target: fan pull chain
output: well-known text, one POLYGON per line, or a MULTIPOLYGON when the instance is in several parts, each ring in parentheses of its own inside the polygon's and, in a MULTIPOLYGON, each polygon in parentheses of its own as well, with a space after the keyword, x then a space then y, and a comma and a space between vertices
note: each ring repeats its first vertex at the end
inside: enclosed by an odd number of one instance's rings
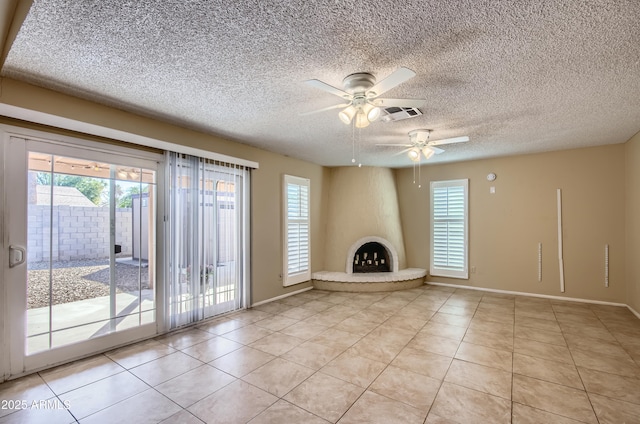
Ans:
POLYGON ((413 166, 413 184, 417 183, 416 182, 416 165, 414 161, 413 166))
POLYGON ((352 123, 352 158, 351 162, 354 163, 356 162, 355 155, 355 120, 353 120, 352 123))
POLYGON ((358 167, 362 168, 362 165, 360 161, 360 154, 361 138, 362 130, 360 127, 358 130, 357 153, 358 161, 358 167))

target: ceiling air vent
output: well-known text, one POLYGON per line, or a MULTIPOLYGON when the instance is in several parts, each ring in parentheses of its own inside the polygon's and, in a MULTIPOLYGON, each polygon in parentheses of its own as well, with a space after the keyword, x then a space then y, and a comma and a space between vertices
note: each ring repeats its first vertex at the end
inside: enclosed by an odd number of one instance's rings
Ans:
POLYGON ((419 109, 415 108, 403 107, 388 107, 383 109, 382 110, 382 116, 380 119, 384 122, 388 122, 401 120, 416 117, 422 115, 422 113, 419 109))

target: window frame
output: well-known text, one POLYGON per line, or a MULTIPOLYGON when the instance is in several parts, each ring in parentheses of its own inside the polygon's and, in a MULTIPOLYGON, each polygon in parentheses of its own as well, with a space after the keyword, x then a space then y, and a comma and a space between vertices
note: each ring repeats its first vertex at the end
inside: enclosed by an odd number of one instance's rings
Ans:
MULTIPOLYGON (((310 179, 285 174, 283 180, 283 275, 283 286, 286 287, 309 281, 311 278, 311 227, 310 198, 311 194, 310 179), (289 259, 290 255, 289 240, 289 225, 291 222, 306 224, 307 231, 306 234, 307 243, 306 256, 307 256, 306 269, 299 269, 297 272, 289 273, 289 259), (306 187, 307 192, 306 211, 306 217, 290 218, 288 213, 290 202, 288 188, 291 184, 301 187, 306 187)), ((300 251, 299 244, 298 251, 300 251)))
POLYGON ((462 279, 469 279, 469 267, 468 263, 469 249, 469 226, 468 222, 469 212, 469 179, 457 179, 455 180, 431 181, 430 186, 430 275, 435 276, 462 279), (464 252, 463 259, 464 263, 462 267, 443 267, 435 264, 435 228, 436 222, 463 222, 463 244, 464 252), (462 187, 464 195, 464 209, 463 218, 445 218, 437 219, 434 215, 434 189, 447 187, 462 187))

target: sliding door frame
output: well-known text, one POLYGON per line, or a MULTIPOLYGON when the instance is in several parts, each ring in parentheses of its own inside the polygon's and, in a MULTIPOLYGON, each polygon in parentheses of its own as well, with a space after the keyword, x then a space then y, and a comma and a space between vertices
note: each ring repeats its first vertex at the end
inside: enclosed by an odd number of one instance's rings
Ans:
MULTIPOLYGON (((2 311, 0 315, 2 351, 0 354, 2 371, 1 379, 12 378, 44 368, 84 357, 139 340, 151 337, 166 330, 163 325, 164 321, 163 293, 164 279, 164 261, 162 244, 164 228, 164 186, 164 156, 160 154, 85 140, 67 136, 5 125, 0 125, 0 137, 2 141, 0 171, 4 176, 8 172, 18 173, 16 168, 26 168, 26 164, 12 164, 17 160, 26 160, 29 143, 47 147, 54 155, 77 154, 78 150, 94 152, 103 159, 113 158, 116 164, 120 161, 116 159, 126 154, 128 162, 143 163, 155 162, 157 202, 155 229, 156 227, 155 312, 155 322, 124 330, 115 332, 80 343, 57 347, 43 352, 26 355, 25 337, 26 323, 26 293, 21 294, 21 289, 10 285, 18 284, 15 271, 9 279, 8 250, 10 226, 21 225, 26 229, 26 217, 11 217, 8 208, 12 207, 7 201, 9 195, 26 197, 26 173, 23 182, 16 181, 12 178, 4 178, 0 186, 0 204, 2 215, 0 229, 3 241, 0 270, 3 276, 0 286, 2 311), (22 154, 16 152, 19 157, 10 157, 4 149, 12 148, 11 139, 24 140, 22 154), (25 317, 25 322, 20 325, 22 321, 21 317, 25 317)), ((26 240, 22 241, 26 247, 26 240)))
MULTIPOLYGON (((252 170, 260 168, 258 162, 248 160, 132 133, 117 129, 26 109, 0 103, 0 115, 25 121, 27 127, 5 124, 0 124, 0 141, 4 143, 12 136, 22 138, 76 146, 86 149, 127 151, 128 155, 146 157, 155 155, 159 164, 164 162, 164 155, 146 151, 144 147, 164 151, 173 151, 245 167, 247 168, 242 216, 244 227, 241 243, 244 255, 251 255, 251 216, 252 212, 251 197, 252 187, 251 182, 252 170), (73 136, 28 128, 32 123, 48 125, 57 128, 78 133, 81 138, 83 133, 128 144, 135 147, 114 146, 96 141, 91 141, 73 136)), ((156 257, 156 333, 161 334, 170 330, 168 311, 168 296, 165 271, 166 267, 168 227, 166 222, 169 181, 165 166, 158 166, 157 172, 156 257)), ((8 251, 4 248, 0 250, 0 296, 0 343, 3 347, 0 351, 0 381, 19 376, 25 372, 18 369, 12 370, 9 349, 10 341, 10 301, 6 295, 8 282, 4 276, 8 261, 8 251)), ((4 216, 6 208, 6 192, 12 183, 2 178, 0 182, 0 235, 3 239, 3 248, 8 237, 6 225, 10 225, 4 216)), ((242 292, 242 304, 245 308, 251 305, 252 287, 251 264, 250 257, 243 261, 244 286, 242 292)), ((66 348, 58 348, 60 355, 41 368, 45 368, 97 353, 98 352, 65 352, 66 348)), ((118 332, 109 335, 112 341, 104 350, 131 343, 130 339, 126 339, 118 332)), ((4 145, 0 147, 0 175, 4 175, 6 163, 12 159, 5 157, 4 145)), ((150 337, 140 333, 140 340, 150 337)))

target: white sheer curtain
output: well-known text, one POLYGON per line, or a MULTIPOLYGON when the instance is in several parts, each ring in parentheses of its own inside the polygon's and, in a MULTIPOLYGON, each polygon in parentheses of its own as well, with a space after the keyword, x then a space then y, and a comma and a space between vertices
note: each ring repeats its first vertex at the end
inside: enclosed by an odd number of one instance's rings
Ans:
POLYGON ((247 304, 249 273, 249 195, 250 171, 244 167, 177 153, 170 152, 167 159, 169 185, 168 206, 167 275, 168 319, 170 328, 174 328, 226 312, 241 308, 247 304))

